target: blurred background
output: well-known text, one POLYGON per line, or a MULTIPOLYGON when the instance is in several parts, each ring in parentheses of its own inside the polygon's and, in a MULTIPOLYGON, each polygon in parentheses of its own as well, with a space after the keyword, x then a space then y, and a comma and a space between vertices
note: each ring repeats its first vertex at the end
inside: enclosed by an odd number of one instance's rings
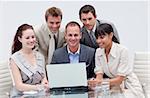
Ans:
POLYGON ((82 1, 84 0, 76 1, 68 1, 70 0, 64 1, 65 0, 57 1, 59 0, 51 1, 41 1, 37 0, 31 1, 9 1, 5 0, 7 1, 0 1, 0 54, 0 61, 4 60, 8 60, 11 54, 10 52, 13 39, 17 29, 21 24, 26 23, 33 25, 35 28, 40 26, 43 23, 45 23, 45 11, 50 7, 54 6, 58 7, 62 10, 63 14, 63 18, 61 26, 64 27, 70 21, 74 20, 78 22, 82 25, 82 24, 79 19, 79 10, 82 6, 86 4, 90 4, 94 6, 96 10, 97 14, 97 18, 101 20, 106 20, 110 21, 114 23, 118 31, 121 43, 122 44, 126 46, 129 49, 131 64, 133 59, 134 53, 136 51, 150 51, 150 47, 148 44, 150 41, 150 34, 148 33, 150 26, 148 27, 149 20, 148 17, 150 17, 150 13, 149 13, 148 9, 150 9, 149 2, 146 0, 118 1, 109 0, 101 1, 103 0, 89 1, 82 1))

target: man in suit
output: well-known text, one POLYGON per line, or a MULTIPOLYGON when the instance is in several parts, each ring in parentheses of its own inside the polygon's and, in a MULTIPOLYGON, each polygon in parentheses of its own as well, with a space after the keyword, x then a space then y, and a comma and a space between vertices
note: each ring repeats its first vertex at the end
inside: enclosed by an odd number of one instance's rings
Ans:
POLYGON ((112 25, 114 33, 116 38, 116 42, 120 43, 118 34, 116 29, 113 23, 107 21, 101 20, 97 20, 96 17, 97 19, 95 8, 91 5, 84 5, 79 11, 79 15, 80 19, 83 24, 83 27, 81 29, 82 34, 81 43, 82 44, 89 46, 96 49, 97 47, 98 49, 98 44, 96 42, 95 33, 96 35, 96 30, 99 24, 100 25, 102 23, 110 23, 108 24, 112 25))
POLYGON ((37 47, 36 49, 42 53, 44 55, 46 64, 49 64, 51 61, 52 56, 55 49, 62 47, 65 42, 64 35, 64 30, 61 28, 60 27, 62 19, 62 13, 60 9, 55 7, 52 7, 46 10, 48 11, 46 11, 45 16, 46 24, 44 24, 39 28, 35 30, 37 39, 37 47))
POLYGON ((81 29, 79 24, 76 22, 72 21, 70 22, 66 25, 65 32, 65 37, 67 45, 64 47, 57 49, 56 50, 53 55, 52 62, 50 63, 54 64, 69 63, 74 63, 85 62, 86 64, 87 74, 87 78, 91 78, 94 77, 94 72, 95 64, 94 59, 95 53, 95 49, 92 48, 84 45, 80 44, 81 34, 80 29, 81 29))

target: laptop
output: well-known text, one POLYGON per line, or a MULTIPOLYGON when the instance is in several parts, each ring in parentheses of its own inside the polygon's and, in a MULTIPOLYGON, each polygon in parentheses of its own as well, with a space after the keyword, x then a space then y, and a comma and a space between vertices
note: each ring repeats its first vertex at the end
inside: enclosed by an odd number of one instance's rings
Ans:
POLYGON ((46 66, 47 73, 50 89, 51 92, 55 92, 57 95, 56 90, 57 92, 70 93, 76 93, 80 92, 81 94, 82 90, 84 92, 88 91, 87 81, 86 64, 84 63, 67 63, 63 64, 50 64, 46 66))

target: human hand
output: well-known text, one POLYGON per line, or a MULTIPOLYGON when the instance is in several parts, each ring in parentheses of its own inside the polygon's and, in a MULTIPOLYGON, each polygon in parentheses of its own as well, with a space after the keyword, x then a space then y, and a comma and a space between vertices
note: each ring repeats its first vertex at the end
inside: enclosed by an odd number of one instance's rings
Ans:
POLYGON ((49 84, 47 80, 48 79, 43 79, 42 83, 41 83, 46 91, 49 90, 49 84))
POLYGON ((102 80, 96 78, 92 78, 88 80, 88 86, 90 90, 95 90, 96 85, 97 86, 100 86, 102 81, 102 80))
POLYGON ((41 91, 44 90, 44 86, 41 84, 36 84, 36 89, 37 91, 41 91))

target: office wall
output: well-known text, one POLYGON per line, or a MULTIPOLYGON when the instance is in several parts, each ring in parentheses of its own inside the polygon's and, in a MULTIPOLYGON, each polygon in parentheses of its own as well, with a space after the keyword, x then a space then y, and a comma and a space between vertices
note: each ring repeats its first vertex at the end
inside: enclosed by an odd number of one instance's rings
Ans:
POLYGON ((136 0, 132 1, 0 1, 0 53, 0 60, 6 60, 8 59, 10 55, 10 51, 12 43, 13 38, 18 26, 24 23, 28 23, 34 25, 32 26, 37 27, 39 26, 46 21, 44 19, 45 10, 50 7, 55 6, 61 8, 63 12, 63 17, 62 26, 65 26, 68 21, 74 20, 78 22, 82 25, 79 19, 78 13, 80 8, 84 5, 86 4, 90 4, 94 6, 97 12, 97 17, 98 19, 102 19, 110 21, 114 23, 118 31, 120 37, 121 43, 122 44, 126 46, 129 50, 130 55, 131 59, 132 59, 134 51, 148 51, 148 5, 147 1, 139 1, 141 0, 135 1, 136 0))

